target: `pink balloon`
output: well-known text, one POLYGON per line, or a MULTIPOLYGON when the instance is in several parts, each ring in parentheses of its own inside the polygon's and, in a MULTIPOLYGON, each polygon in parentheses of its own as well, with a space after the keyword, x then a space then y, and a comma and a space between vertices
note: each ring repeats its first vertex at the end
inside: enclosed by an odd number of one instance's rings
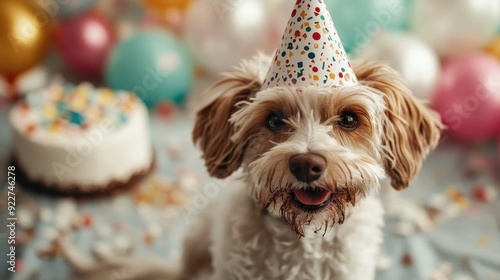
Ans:
POLYGON ((500 64, 496 59, 485 54, 479 53, 453 59, 445 63, 441 76, 438 82, 437 90, 433 102, 433 107, 441 114, 443 121, 448 127, 448 132, 453 136, 460 140, 472 142, 481 141, 492 139, 497 136, 498 126, 500 123, 500 64))
POLYGON ((100 14, 94 11, 90 11, 83 14, 60 22, 56 28, 56 44, 60 54, 67 65, 82 74, 90 76, 97 76, 103 73, 105 64, 109 53, 116 42, 116 36, 114 28, 107 18, 100 14))

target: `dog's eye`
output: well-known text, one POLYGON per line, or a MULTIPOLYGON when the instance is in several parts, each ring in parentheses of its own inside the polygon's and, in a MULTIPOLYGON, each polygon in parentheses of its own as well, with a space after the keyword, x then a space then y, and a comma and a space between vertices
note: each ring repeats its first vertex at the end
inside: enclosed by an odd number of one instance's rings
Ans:
POLYGON ((284 120, 285 118, 284 114, 280 112, 274 111, 267 117, 266 122, 267 128, 274 132, 280 131, 280 130, 284 128, 285 124, 284 120))
POLYGON ((345 130, 353 130, 357 128, 359 123, 358 117, 357 116, 354 112, 350 111, 344 111, 340 116, 340 120, 338 121, 338 125, 345 130))

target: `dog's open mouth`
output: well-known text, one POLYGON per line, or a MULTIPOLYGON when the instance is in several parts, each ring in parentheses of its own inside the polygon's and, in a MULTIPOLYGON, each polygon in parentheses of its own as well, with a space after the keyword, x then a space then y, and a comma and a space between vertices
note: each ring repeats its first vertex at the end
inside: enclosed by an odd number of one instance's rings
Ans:
POLYGON ((303 210, 310 211, 318 210, 324 207, 329 203, 331 196, 331 192, 327 190, 321 189, 316 189, 309 188, 305 189, 296 190, 291 194, 293 199, 294 204, 299 208, 303 210))

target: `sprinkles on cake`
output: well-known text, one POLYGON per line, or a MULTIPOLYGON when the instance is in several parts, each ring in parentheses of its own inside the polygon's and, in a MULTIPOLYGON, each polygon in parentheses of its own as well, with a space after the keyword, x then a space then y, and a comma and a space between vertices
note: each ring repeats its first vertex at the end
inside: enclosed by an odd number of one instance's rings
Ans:
POLYGON ((115 92, 110 89, 104 88, 96 88, 86 82, 78 86, 69 84, 62 86, 53 86, 45 90, 27 95, 26 100, 22 103, 21 108, 25 114, 33 114, 32 121, 26 124, 26 133, 31 134, 35 133, 39 131, 44 131, 54 135, 71 133, 84 131, 98 125, 105 120, 110 121, 113 127, 116 129, 127 123, 131 113, 139 101, 135 95, 122 91, 115 92))

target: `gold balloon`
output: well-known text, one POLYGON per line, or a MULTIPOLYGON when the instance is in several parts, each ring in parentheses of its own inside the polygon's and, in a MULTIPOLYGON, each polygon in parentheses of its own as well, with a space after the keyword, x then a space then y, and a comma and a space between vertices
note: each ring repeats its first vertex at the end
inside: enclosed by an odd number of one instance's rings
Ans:
POLYGON ((33 5, 31 0, 0 0, 0 75, 4 75, 7 79, 12 80, 19 74, 27 70, 41 62, 44 58, 48 49, 49 37, 49 26, 50 16, 44 10, 33 5))
POLYGON ((187 8, 191 1, 187 0, 144 0, 142 1, 146 4, 145 5, 154 10, 161 13, 171 9, 177 9, 183 11, 187 8))
POLYGON ((494 56, 499 59, 500 59, 500 37, 497 37, 487 45, 486 49, 485 47, 486 52, 494 56))

